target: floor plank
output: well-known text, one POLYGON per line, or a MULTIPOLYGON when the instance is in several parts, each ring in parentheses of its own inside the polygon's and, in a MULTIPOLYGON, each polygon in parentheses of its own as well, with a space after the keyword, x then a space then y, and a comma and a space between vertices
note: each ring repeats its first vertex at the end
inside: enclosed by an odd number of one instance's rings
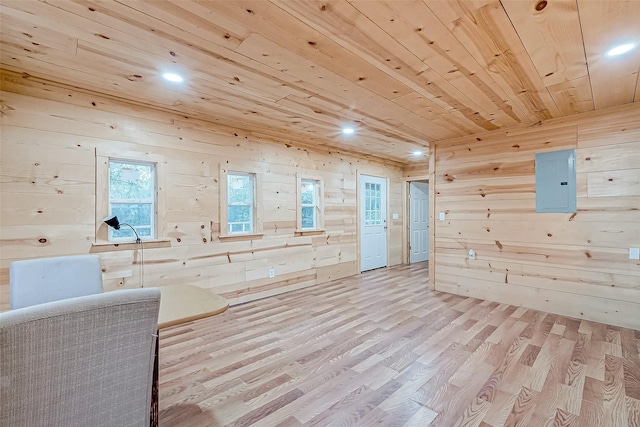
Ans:
POLYGON ((292 426, 493 426, 520 425, 597 426, 640 426, 640 332, 477 299, 430 291, 427 284, 427 262, 370 271, 364 274, 232 307, 224 314, 161 330, 160 344, 160 421, 162 426, 292 426))

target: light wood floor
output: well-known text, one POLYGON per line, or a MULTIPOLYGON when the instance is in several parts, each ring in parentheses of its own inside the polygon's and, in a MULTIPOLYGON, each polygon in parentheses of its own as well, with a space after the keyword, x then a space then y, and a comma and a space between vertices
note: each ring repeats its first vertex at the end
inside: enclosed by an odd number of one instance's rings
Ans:
POLYGON ((425 262, 373 271, 354 277, 230 308, 225 314, 161 331, 160 412, 161 426, 459 426, 640 426, 640 332, 622 328, 427 290, 425 262))

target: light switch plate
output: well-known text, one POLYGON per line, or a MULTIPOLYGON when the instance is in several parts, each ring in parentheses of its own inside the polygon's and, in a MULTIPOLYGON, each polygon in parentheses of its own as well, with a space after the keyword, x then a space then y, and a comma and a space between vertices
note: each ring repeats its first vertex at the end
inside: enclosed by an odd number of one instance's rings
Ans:
POLYGON ((640 248, 629 248, 629 259, 636 260, 640 260, 640 248))
POLYGON ((439 220, 442 221, 446 220, 445 219, 445 212, 440 212, 439 216, 439 220))
POLYGON ((393 213, 392 216, 393 219, 395 220, 399 219, 399 214, 397 213, 393 213))

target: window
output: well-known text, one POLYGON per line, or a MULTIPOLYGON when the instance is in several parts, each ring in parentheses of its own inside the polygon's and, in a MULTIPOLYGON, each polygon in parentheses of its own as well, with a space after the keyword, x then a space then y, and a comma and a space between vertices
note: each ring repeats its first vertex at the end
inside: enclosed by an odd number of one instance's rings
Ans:
MULTIPOLYGON (((116 215, 121 223, 129 224, 143 240, 155 239, 156 186, 155 167, 154 163, 123 160, 109 159, 109 184, 108 188, 109 200, 109 216, 116 215)), ((108 237, 109 241, 131 240, 135 238, 132 228, 124 226, 118 230, 108 227, 108 237)))
POLYGON ((254 232, 255 216, 255 176, 249 173, 229 172, 227 176, 227 232, 230 234, 249 234, 254 232))
POLYGON ((317 181, 313 180, 301 180, 300 192, 301 194, 301 230, 317 229, 318 203, 318 189, 319 185, 317 181))
MULTIPOLYGON (((262 197, 261 192, 262 186, 261 173, 247 167, 245 162, 241 165, 226 162, 220 164, 219 208, 220 222, 218 238, 222 240, 226 239, 239 240, 259 239, 263 237, 262 216, 262 197)), ((212 235, 212 241, 216 238, 215 231, 212 235)))
POLYGON ((105 250, 130 249, 129 243, 135 245, 135 237, 133 232, 127 225, 115 231, 103 222, 106 217, 117 215, 120 223, 130 224, 144 241, 154 242, 155 247, 163 247, 169 240, 165 238, 165 223, 163 214, 166 210, 166 161, 163 156, 143 152, 106 150, 98 147, 96 153, 95 246, 105 246, 105 250))
POLYGON ((319 179, 304 177, 297 177, 298 199, 298 210, 297 227, 299 232, 312 231, 322 231, 323 227, 323 209, 322 205, 323 189, 323 181, 319 179))
POLYGON ((373 226, 382 224, 381 207, 381 185, 379 184, 366 182, 365 185, 365 226, 373 226))

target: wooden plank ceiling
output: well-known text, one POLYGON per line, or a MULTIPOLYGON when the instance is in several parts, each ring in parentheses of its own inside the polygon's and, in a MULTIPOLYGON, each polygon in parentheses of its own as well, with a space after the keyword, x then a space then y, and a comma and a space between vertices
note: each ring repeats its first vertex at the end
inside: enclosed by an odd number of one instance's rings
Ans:
POLYGON ((640 43, 640 1, 588 0, 474 0, 429 1, 313 0, 232 1, 176 0, 67 1, 3 0, 0 6, 1 68, 138 103, 236 127, 259 137, 286 142, 294 141, 393 160, 406 164, 425 160, 411 152, 426 148, 430 142, 633 102, 639 100, 640 47, 618 57, 608 57, 605 51, 622 42, 640 43), (167 70, 182 74, 186 81, 173 85, 161 77, 167 70), (356 135, 342 136, 341 126, 356 126, 356 135))

